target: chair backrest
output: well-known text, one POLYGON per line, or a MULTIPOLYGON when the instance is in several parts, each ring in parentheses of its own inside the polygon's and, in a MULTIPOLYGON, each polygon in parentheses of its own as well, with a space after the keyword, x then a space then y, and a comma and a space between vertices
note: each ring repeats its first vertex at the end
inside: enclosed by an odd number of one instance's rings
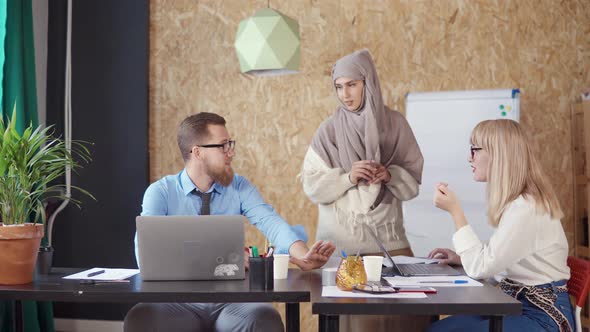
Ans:
POLYGON ((572 256, 568 256, 567 264, 570 268, 571 275, 569 280, 567 284, 569 294, 576 298, 576 305, 579 307, 583 307, 587 297, 590 290, 590 261, 572 256))

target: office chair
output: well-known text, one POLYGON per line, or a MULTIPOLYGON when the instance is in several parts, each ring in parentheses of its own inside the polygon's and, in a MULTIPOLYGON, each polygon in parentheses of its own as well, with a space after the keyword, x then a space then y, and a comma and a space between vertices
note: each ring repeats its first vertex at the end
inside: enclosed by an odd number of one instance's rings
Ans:
POLYGON ((590 289, 590 261, 572 256, 568 256, 567 264, 570 268, 571 274, 570 278, 567 284, 568 289, 568 293, 576 299, 575 316, 575 323, 576 325, 575 330, 578 332, 582 332, 581 317, 581 310, 584 305, 590 289))

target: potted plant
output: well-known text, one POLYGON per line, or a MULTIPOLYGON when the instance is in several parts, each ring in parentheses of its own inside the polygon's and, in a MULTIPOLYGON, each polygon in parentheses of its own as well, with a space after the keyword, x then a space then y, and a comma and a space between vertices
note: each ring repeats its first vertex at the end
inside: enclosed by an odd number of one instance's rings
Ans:
MULTIPOLYGON (((51 126, 44 128, 40 126, 34 128, 31 124, 21 135, 16 129, 16 105, 10 120, 6 123, 0 118, 0 284, 21 284, 31 282, 41 239, 44 233, 44 225, 46 218, 44 200, 55 197, 63 198, 62 186, 53 182, 62 177, 67 167, 75 169, 81 166, 74 158, 86 163, 90 161, 90 153, 82 142, 72 142, 71 150, 61 139, 52 136, 51 126)), ((86 190, 75 188, 91 197, 86 190)), ((80 203, 70 198, 73 203, 80 203)))

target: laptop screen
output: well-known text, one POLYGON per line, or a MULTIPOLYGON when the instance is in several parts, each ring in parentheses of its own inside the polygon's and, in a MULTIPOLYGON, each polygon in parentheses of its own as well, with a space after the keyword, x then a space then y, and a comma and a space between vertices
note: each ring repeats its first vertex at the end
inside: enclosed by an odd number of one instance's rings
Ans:
POLYGON ((400 270, 389 253, 370 227, 366 225, 364 225, 366 229, 371 236, 382 251, 387 259, 389 260, 392 265, 392 271, 394 275, 403 276, 405 275, 400 271, 400 270))

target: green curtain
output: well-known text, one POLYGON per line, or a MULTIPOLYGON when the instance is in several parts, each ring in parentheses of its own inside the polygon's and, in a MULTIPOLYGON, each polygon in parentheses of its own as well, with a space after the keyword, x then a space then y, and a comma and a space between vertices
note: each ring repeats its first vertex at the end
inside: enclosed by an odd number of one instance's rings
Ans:
POLYGON ((4 0, 6 4, 6 31, 4 43, 4 62, 2 86, 2 111, 5 118, 11 114, 15 103, 17 108, 17 130, 22 133, 29 124, 38 125, 35 71, 35 62, 32 13, 32 0, 4 0))
MULTIPOLYGON (((38 125, 35 64, 32 6, 32 0, 0 0, 0 64, 2 68, 0 75, 1 82, 0 93, 1 102, 0 109, 0 114, 5 120, 10 116, 16 102, 17 122, 17 129, 22 133, 29 124, 38 125)), ((53 318, 53 307, 51 302, 45 302, 23 301, 23 312, 25 332, 54 331, 53 318)), ((0 304, 1 324, 0 328, 2 332, 12 332, 14 302, 10 301, 2 301, 0 304)))
MULTIPOLYGON (((5 57, 4 52, 4 44, 6 33, 6 25, 7 7, 6 0, 0 0, 0 58, 0 69, 4 68, 5 57)), ((2 97, 3 95, 3 90, 0 85, 0 101, 4 99, 2 97)), ((3 70, 0 70, 0 82, 3 82, 3 70)), ((2 114, 2 106, 0 103, 0 114, 2 114)))

